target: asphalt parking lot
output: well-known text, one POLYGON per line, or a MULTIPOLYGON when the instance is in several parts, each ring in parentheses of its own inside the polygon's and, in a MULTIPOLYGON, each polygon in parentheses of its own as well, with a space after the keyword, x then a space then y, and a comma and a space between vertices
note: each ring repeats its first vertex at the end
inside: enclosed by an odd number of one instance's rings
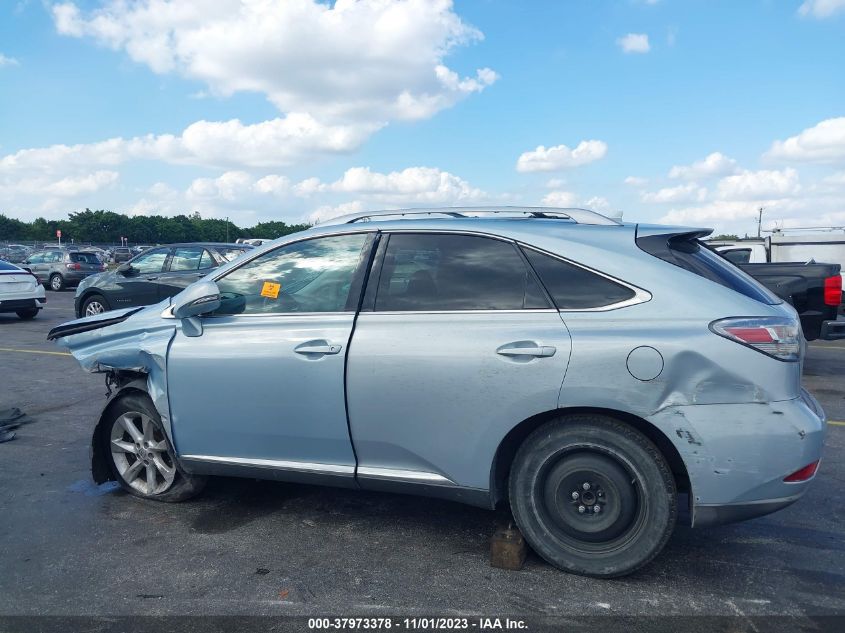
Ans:
MULTIPOLYGON (((694 530, 679 525, 664 553, 644 570, 620 580, 594 580, 561 573, 530 553, 523 571, 505 571, 489 567, 489 538, 506 515, 438 500, 250 480, 215 479, 199 499, 178 505, 142 502, 109 485, 96 487, 90 479, 88 456, 90 433, 106 398, 102 376, 83 373, 74 359, 45 339, 49 328, 72 318, 73 292, 48 292, 48 305, 34 321, 22 322, 13 315, 0 315, 0 409, 17 405, 37 421, 20 428, 16 439, 0 447, 0 615, 241 614, 389 614, 702 615, 845 615, 845 424, 830 425, 824 462, 813 488, 800 502, 776 514, 736 525, 694 530)), ((845 342, 812 343, 805 364, 805 386, 820 400, 831 420, 845 421, 845 342)))

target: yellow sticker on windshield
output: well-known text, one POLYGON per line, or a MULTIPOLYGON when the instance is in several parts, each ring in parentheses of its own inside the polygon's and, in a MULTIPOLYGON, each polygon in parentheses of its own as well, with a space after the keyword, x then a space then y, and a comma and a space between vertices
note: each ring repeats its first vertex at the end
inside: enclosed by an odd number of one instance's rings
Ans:
POLYGON ((274 299, 278 298, 279 293, 282 284, 266 281, 263 284, 261 292, 261 296, 274 299))

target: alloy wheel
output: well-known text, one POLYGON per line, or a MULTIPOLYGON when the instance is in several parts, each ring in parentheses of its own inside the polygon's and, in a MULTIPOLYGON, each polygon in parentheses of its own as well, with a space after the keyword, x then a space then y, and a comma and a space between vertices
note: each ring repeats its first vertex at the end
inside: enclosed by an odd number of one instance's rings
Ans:
POLYGON ((166 492, 173 484, 176 473, 175 463, 163 433, 155 424, 150 417, 140 412, 130 411, 121 415, 113 423, 109 442, 112 459, 119 474, 127 484, 142 495, 151 496, 166 492))
POLYGON ((87 302, 85 309, 85 316, 91 316, 100 314, 106 312, 105 308, 101 302, 95 300, 87 302))

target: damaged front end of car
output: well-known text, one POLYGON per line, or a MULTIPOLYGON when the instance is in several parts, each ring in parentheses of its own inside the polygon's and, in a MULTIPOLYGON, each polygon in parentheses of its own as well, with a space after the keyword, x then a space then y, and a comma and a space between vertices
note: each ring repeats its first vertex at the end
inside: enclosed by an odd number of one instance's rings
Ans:
POLYGON ((115 479, 105 457, 108 447, 103 445, 101 427, 109 406, 114 399, 128 390, 135 390, 148 394, 161 417, 164 428, 172 440, 166 388, 166 356, 168 347, 180 322, 169 315, 170 300, 152 306, 113 311, 72 321, 61 325, 50 331, 47 338, 68 349, 86 372, 105 374, 107 402, 93 432, 91 447, 92 474, 96 484, 115 479))
POLYGON ((168 440, 173 446, 173 439, 167 390, 167 355, 170 344, 179 328, 187 336, 198 336, 202 334, 202 324, 198 316, 216 310, 220 304, 219 290, 213 281, 200 281, 190 286, 174 297, 155 305, 117 310, 75 320, 61 325, 51 330, 47 337, 69 350, 86 372, 106 374, 107 402, 93 432, 91 449, 93 477, 96 482, 101 483, 115 478, 104 456, 109 447, 102 445, 101 426, 111 403, 130 389, 149 395, 159 415, 168 440))

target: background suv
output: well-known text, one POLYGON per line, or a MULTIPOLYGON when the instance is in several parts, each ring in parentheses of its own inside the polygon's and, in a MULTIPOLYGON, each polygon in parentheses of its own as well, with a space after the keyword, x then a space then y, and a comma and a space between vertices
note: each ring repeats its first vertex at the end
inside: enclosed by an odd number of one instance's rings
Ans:
POLYGON ((96 252, 62 249, 56 248, 37 252, 27 257, 20 266, 37 276, 41 283, 46 284, 51 290, 60 291, 69 286, 76 286, 84 279, 90 275, 104 271, 106 267, 102 262, 96 252))

